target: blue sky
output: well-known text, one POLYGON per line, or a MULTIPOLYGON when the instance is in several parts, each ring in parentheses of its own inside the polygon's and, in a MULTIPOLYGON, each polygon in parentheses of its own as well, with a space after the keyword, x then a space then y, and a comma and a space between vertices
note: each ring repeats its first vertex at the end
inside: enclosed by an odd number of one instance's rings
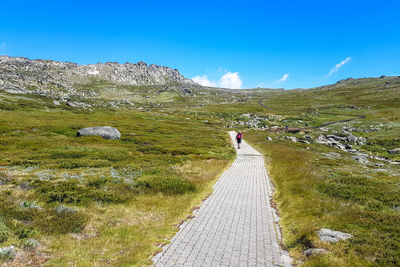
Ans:
POLYGON ((400 75, 400 1, 339 1, 224 1, 220 0, 208 1, 149 1, 17 1, 2 1, 0 21, 0 54, 67 61, 85 64, 109 61, 128 62, 142 61, 177 68, 186 77, 217 86, 249 88, 255 87, 288 88, 306 88, 332 83, 347 77, 368 77, 384 75, 400 75))

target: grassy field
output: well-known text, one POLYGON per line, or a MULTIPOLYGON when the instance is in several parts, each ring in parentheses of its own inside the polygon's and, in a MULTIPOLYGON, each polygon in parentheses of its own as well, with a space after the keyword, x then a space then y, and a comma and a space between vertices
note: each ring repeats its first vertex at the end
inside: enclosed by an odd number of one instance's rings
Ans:
POLYGON ((284 247, 288 248, 297 263, 303 266, 398 266, 400 262, 400 166, 370 159, 370 163, 365 165, 351 158, 352 154, 325 145, 296 143, 284 138, 289 135, 306 141, 305 134, 315 140, 321 134, 339 134, 343 127, 358 129, 353 134, 366 138, 366 144, 353 147, 363 153, 381 157, 394 161, 400 161, 399 154, 387 154, 389 150, 400 146, 399 136, 400 128, 400 102, 398 98, 400 90, 398 80, 376 80, 346 81, 347 85, 338 84, 329 89, 325 88, 316 90, 300 91, 291 91, 265 98, 264 103, 276 109, 264 110, 264 114, 278 114, 283 116, 283 120, 269 123, 282 126, 287 125, 294 127, 308 123, 312 125, 348 118, 348 115, 366 115, 365 119, 335 124, 325 127, 324 132, 320 129, 311 129, 294 134, 246 130, 245 135, 248 141, 265 154, 270 175, 276 187, 274 198, 280 211, 284 247), (353 238, 333 244, 320 241, 316 231, 324 227, 353 234, 353 238), (309 248, 325 248, 329 253, 316 255, 308 258, 302 253, 309 248), (272 137, 272 141, 268 141, 265 137, 272 137), (379 127, 378 130, 367 130, 372 128, 379 127))
POLYGON ((285 91, 279 90, 224 91, 196 88, 189 94, 172 88, 120 86, 98 81, 78 86, 78 90, 99 93, 96 97, 75 100, 93 104, 89 109, 73 108, 63 103, 56 105, 52 99, 41 96, 0 94, 0 247, 15 245, 18 253, 12 265, 32 265, 67 266, 110 265, 115 266, 148 265, 154 253, 175 234, 177 227, 210 192, 216 179, 232 162, 234 155, 227 132, 233 128, 245 130, 245 138, 265 155, 276 191, 274 199, 279 208, 284 245, 298 264, 308 266, 395 266, 400 264, 400 197, 400 166, 373 160, 365 166, 351 158, 352 154, 314 142, 307 144, 290 142, 285 136, 292 136, 303 140, 307 134, 314 140, 321 134, 341 134, 343 127, 354 128, 354 134, 367 139, 365 143, 352 145, 360 152, 385 158, 389 161, 400 161, 400 154, 388 154, 388 150, 400 147, 400 78, 387 77, 380 79, 347 80, 333 85, 314 89, 285 91), (259 131, 240 123, 249 120, 249 116, 259 116, 261 125, 270 127, 301 127, 350 118, 365 114, 365 119, 294 133, 259 131), (99 137, 75 137, 79 128, 106 125, 118 128, 123 136, 120 140, 106 140, 99 137), (316 233, 322 227, 351 233, 355 236, 348 241, 332 244, 321 242, 316 233), (306 258, 303 253, 306 248, 325 248, 330 252, 306 258), (107 101, 123 101, 126 97, 132 104, 115 107, 107 101), (259 100, 272 109, 266 109, 258 104, 259 100), (38 246, 31 239, 39 241, 38 246))
POLYGON ((1 216, 0 235, 2 246, 15 245, 21 249, 13 264, 24 265, 31 261, 37 264, 45 262, 49 265, 68 266, 73 265, 84 266, 100 264, 123 265, 149 265, 151 255, 159 249, 158 245, 166 243, 177 230, 176 225, 190 213, 192 208, 208 195, 215 180, 230 163, 234 156, 227 134, 214 125, 212 121, 205 123, 197 118, 175 113, 149 112, 142 111, 99 109, 89 111, 55 107, 50 101, 44 98, 19 98, 11 106, 4 102, 0 113, 0 212, 1 216), (76 137, 77 130, 83 127, 104 125, 117 127, 122 133, 121 140, 108 140, 98 137, 76 137), (38 240, 40 245, 36 254, 24 248, 31 238, 38 240))

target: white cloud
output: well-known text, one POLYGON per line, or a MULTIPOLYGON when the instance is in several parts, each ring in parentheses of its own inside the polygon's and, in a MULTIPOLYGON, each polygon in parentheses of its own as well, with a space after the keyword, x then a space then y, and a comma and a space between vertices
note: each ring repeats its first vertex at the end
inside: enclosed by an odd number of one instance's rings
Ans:
POLYGON ((237 72, 233 73, 229 72, 225 74, 224 74, 219 81, 219 86, 225 88, 236 89, 240 89, 242 85, 242 82, 237 72))
POLYGON ((231 72, 227 72, 217 81, 210 81, 207 76, 208 75, 199 76, 199 75, 192 78, 193 81, 199 84, 204 86, 217 87, 227 88, 234 89, 240 89, 242 85, 242 81, 238 73, 238 72, 233 73, 231 72))
POLYGON ((207 75, 202 75, 204 76, 196 76, 192 78, 193 81, 203 86, 215 87, 216 86, 216 82, 214 81, 210 81, 207 76, 207 75))
POLYGON ((6 43, 4 42, 3 41, 0 45, 0 50, 5 50, 6 48, 6 43))
POLYGON ((284 74, 282 78, 278 80, 279 84, 281 82, 285 82, 289 76, 289 73, 285 74, 284 74))
POLYGON ((347 58, 340 62, 341 63, 336 64, 334 68, 333 67, 327 75, 326 75, 327 77, 331 76, 331 75, 339 70, 339 68, 341 68, 344 64, 348 63, 351 59, 351 57, 347 57, 347 58))

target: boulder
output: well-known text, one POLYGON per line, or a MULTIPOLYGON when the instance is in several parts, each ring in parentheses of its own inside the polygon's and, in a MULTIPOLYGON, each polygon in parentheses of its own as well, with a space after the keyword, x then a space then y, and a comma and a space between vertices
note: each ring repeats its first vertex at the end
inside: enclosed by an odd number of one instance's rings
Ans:
POLYGON ((346 240, 352 237, 354 237, 350 234, 325 228, 323 228, 318 231, 318 236, 319 236, 321 241, 326 242, 333 243, 337 242, 341 240, 346 240))
POLYGON ((396 154, 400 153, 400 148, 396 148, 396 149, 389 150, 388 153, 391 154, 396 154))
POLYGON ((328 252, 327 251, 327 250, 319 248, 310 248, 312 249, 308 249, 304 251, 304 254, 308 257, 319 254, 324 253, 328 252))
POLYGON ((272 141, 272 138, 268 136, 268 137, 265 138, 269 141, 272 141))
POLYGON ((80 129, 77 133, 77 135, 78 137, 83 136, 100 136, 106 139, 120 139, 121 137, 121 135, 118 129, 108 126, 105 126, 101 127, 91 127, 80 129))

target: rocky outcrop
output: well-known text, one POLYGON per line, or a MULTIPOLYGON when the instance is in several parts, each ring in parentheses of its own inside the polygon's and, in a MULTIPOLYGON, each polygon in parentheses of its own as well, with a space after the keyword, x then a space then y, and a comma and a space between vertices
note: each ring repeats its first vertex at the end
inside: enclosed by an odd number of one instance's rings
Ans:
POLYGON ((77 135, 78 137, 83 136, 100 136, 106 139, 120 139, 121 137, 121 135, 118 129, 108 126, 104 126, 100 127, 91 127, 80 129, 77 133, 77 135))
MULTIPOLYGON (((196 83, 182 76, 177 69, 152 64, 148 65, 144 62, 120 64, 116 62, 112 62, 84 65, 80 65, 69 62, 60 62, 49 60, 31 60, 27 58, 18 57, 0 56, 0 89, 10 93, 19 94, 33 93, 50 96, 59 96, 61 92, 72 94, 72 95, 78 91, 77 84, 88 84, 95 80, 124 85, 151 85, 182 84, 191 85, 196 83)), ((95 94, 95 92, 86 91, 81 93, 86 95, 95 94)))

